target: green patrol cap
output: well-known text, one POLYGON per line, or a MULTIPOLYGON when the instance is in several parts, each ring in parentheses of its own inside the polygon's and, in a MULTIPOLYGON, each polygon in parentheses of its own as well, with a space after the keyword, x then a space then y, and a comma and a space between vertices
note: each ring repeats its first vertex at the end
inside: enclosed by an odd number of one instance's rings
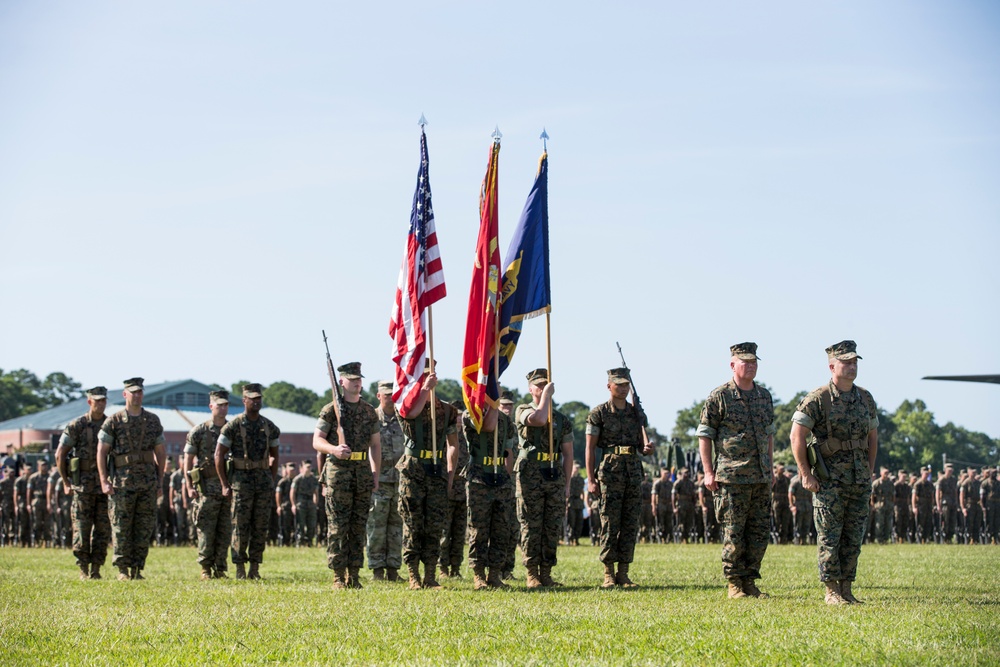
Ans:
POLYGON ((499 403, 504 404, 514 404, 513 394, 508 390, 503 390, 499 399, 499 403))
POLYGON ((538 368, 528 373, 526 377, 530 385, 547 384, 549 380, 548 372, 547 368, 538 368))
POLYGON ((378 393, 392 394, 394 389, 394 382, 389 380, 378 381, 378 393))
POLYGON ((124 381, 124 389, 130 392, 134 392, 143 390, 144 379, 140 377, 134 377, 124 381))
POLYGON ((229 392, 225 390, 216 390, 210 392, 210 404, 229 404, 229 392))
POLYGON ((829 359, 848 360, 856 358, 863 359, 856 353, 857 344, 852 340, 844 340, 825 349, 829 359))
POLYGON ((338 373, 340 373, 341 377, 348 379, 358 379, 364 377, 361 372, 361 362, 350 362, 337 368, 338 373))
POLYGON ((608 370, 608 382, 614 384, 625 384, 630 383, 630 374, 628 368, 621 367, 608 370))
POLYGON ((106 387, 102 386, 96 386, 86 391, 86 396, 91 399, 98 400, 105 399, 107 396, 107 391, 106 387))
POLYGON ((742 360, 756 360, 760 358, 756 354, 757 348, 757 344, 753 342, 742 342, 734 345, 730 347, 731 356, 734 356, 742 360))
POLYGON ((243 398, 261 398, 263 389, 261 384, 257 383, 244 384, 242 388, 243 398))

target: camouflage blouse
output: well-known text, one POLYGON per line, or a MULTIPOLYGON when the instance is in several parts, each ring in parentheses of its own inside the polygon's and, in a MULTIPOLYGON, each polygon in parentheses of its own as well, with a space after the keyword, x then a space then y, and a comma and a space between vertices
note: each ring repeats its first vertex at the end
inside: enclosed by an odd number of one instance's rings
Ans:
MULTIPOLYGON (((184 449, 184 453, 193 455, 196 459, 195 464, 199 469, 215 469, 214 458, 218 440, 224 427, 216 426, 211 419, 194 427, 187 435, 184 449)), ((203 476, 200 485, 206 494, 216 496, 221 495, 221 482, 217 476, 203 476)))
MULTIPOLYGON (((95 462, 97 457, 98 435, 104 420, 92 421, 88 413, 67 424, 60 438, 59 446, 68 448, 68 459, 75 458, 95 462)), ((92 470, 85 471, 81 469, 79 474, 80 484, 71 485, 76 493, 102 493, 101 488, 99 474, 95 466, 92 470)))
POLYGON ((291 487, 295 492, 295 499, 296 505, 308 504, 314 502, 314 495, 319 485, 317 477, 312 474, 307 475, 303 474, 299 474, 291 481, 291 487))
MULTIPOLYGON (((365 401, 360 399, 353 403, 345 401, 343 412, 345 440, 352 452, 367 452, 371 444, 371 436, 380 432, 381 426, 375 408, 365 401)), ((334 403, 332 402, 322 408, 317 422, 316 429, 323 433, 329 443, 334 446, 338 445, 337 429, 338 425, 334 403)), ((370 465, 368 461, 344 461, 330 455, 327 459, 328 464, 340 465, 355 463, 362 463, 366 466, 370 465)))
POLYGON ((375 410, 379 423, 382 461, 379 480, 380 485, 384 483, 398 484, 398 472, 395 467, 404 452, 404 438, 402 428, 396 413, 386 415, 380 407, 375 410))
POLYGON ((611 400, 592 409, 587 418, 586 434, 595 436, 597 440, 597 446, 605 449, 613 447, 626 446, 631 446, 641 450, 643 443, 642 431, 644 420, 642 415, 631 403, 626 403, 625 409, 618 410, 611 400))
POLYGON ((279 447, 280 429, 272 422, 263 415, 259 415, 257 421, 251 421, 244 412, 228 422, 222 429, 218 439, 218 443, 229 449, 233 459, 244 458, 250 461, 268 460, 269 450, 279 447), (246 434, 246 443, 243 436, 244 430, 246 434))
MULTIPOLYGON (((827 439, 827 417, 822 405, 821 393, 825 390, 830 392, 832 401, 829 417, 830 434, 834 438, 845 441, 849 440, 868 439, 868 433, 878 427, 877 407, 871 393, 856 385, 848 392, 840 392, 832 381, 827 385, 816 389, 805 396, 796 408, 792 421, 810 430, 821 444, 827 439)), ((824 457, 832 482, 870 486, 871 480, 867 449, 846 449, 824 457)))
MULTIPOLYGON (((467 416, 462 419, 464 436, 468 444, 469 452, 466 475, 470 481, 480 480, 483 472, 493 472, 493 466, 483 466, 485 458, 493 458, 493 448, 494 436, 493 432, 484 432, 478 434, 471 419, 467 416)), ((497 430, 497 444, 498 458, 506 460, 505 456, 510 456, 517 438, 516 430, 512 419, 501 411, 498 415, 497 430)), ((497 472, 502 475, 508 474, 502 463, 497 466, 497 472)))
POLYGON ((711 392, 705 402, 696 436, 712 441, 715 461, 715 475, 718 482, 734 484, 759 484, 771 482, 771 465, 768 442, 775 432, 773 402, 770 393, 764 388, 755 383, 749 391, 742 391, 732 379, 711 392))
MULTIPOLYGON (((101 442, 110 445, 110 459, 122 455, 151 451, 164 442, 163 429, 158 416, 143 409, 140 415, 136 417, 129 416, 126 410, 122 410, 106 418, 102 426, 98 437, 101 442)), ((114 488, 137 487, 155 487, 157 475, 157 466, 152 463, 140 463, 120 469, 116 467, 112 483, 114 488)))

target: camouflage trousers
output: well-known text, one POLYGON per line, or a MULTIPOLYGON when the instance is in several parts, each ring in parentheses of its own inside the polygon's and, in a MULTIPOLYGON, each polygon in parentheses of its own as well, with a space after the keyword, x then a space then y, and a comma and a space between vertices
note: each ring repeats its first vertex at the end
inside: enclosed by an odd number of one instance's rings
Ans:
POLYGON ((291 508, 291 502, 283 502, 281 505, 281 512, 277 515, 278 529, 280 531, 281 543, 284 546, 291 546, 293 543, 295 528, 295 518, 291 508))
POLYGON ((814 515, 817 529, 818 561, 820 582, 843 580, 854 581, 868 517, 871 488, 870 484, 844 484, 829 481, 820 483, 820 490, 814 494, 814 515))
POLYGON ((18 543, 22 546, 31 546, 31 519, 26 505, 18 506, 18 511, 16 517, 16 522, 15 531, 17 535, 18 543))
POLYGON ((317 520, 317 504, 311 501, 297 502, 295 515, 296 521, 296 541, 297 545, 301 545, 312 546, 316 534, 317 520))
POLYGON ((368 567, 373 570, 377 568, 389 568, 398 569, 402 567, 402 543, 403 525, 399 510, 399 491, 396 483, 380 483, 379 490, 373 493, 366 526, 368 567))
POLYGON ((695 528, 695 507, 692 503, 682 502, 677 504, 676 519, 677 526, 679 527, 682 539, 686 540, 691 539, 697 540, 697 534, 695 528))
MULTIPOLYGON (((634 455, 607 455, 601 461, 597 475, 600 488, 600 513, 602 527, 600 561, 604 563, 631 563, 633 559, 640 518, 642 498, 641 488, 643 473, 639 457, 634 455)), ((648 496, 644 501, 649 502, 648 496)))
POLYGON ((655 514, 657 528, 659 532, 660 541, 664 543, 668 543, 673 541, 673 513, 670 505, 658 505, 655 514))
POLYGON ((599 501, 590 507, 589 525, 590 535, 591 546, 599 545, 601 540, 602 529, 599 505, 599 501))
POLYGON ((979 544, 983 525, 983 516, 981 506, 974 503, 966 509, 964 517, 965 523, 965 528, 967 539, 972 541, 975 544, 979 544))
POLYGON ((468 510, 466 494, 466 483, 456 476, 454 480, 451 497, 447 500, 444 524, 441 539, 439 564, 443 567, 460 567, 463 560, 467 533, 467 516, 468 510))
POLYGON ((915 539, 919 542, 933 543, 935 538, 934 533, 933 507, 929 505, 925 507, 918 507, 914 520, 915 521, 914 528, 916 535, 915 539))
POLYGON ((644 501, 641 505, 640 523, 639 536, 641 541, 646 542, 652 542, 654 530, 654 517, 651 504, 644 501))
POLYGON ((714 498, 702 509, 704 530, 706 543, 720 541, 720 537, 719 524, 715 515, 714 498))
MULTIPOLYGON (((419 562, 432 566, 437 564, 440 552, 440 537, 443 531, 447 500, 447 479, 442 476, 428 476, 421 467, 410 465, 400 471, 399 510, 403 523, 403 560, 407 565, 419 562)), ((411 458, 407 454, 404 458, 411 458)))
POLYGON ((793 515, 795 527, 795 534, 799 544, 806 544, 811 540, 813 524, 813 510, 811 506, 803 506, 796 509, 793 515))
POLYGON ((326 511, 328 519, 327 558, 329 569, 363 568, 366 539, 366 528, 373 487, 373 474, 366 460, 342 465, 326 464, 326 511))
POLYGON ((996 543, 1000 544, 1000 502, 995 502, 991 501, 985 504, 986 513, 985 515, 984 528, 987 532, 987 537, 993 539, 996 543))
POLYGON ((567 512, 567 523, 569 540, 575 543, 579 538, 582 532, 583 526, 583 508, 571 508, 567 512))
POLYGON ((559 474, 552 480, 544 480, 542 467, 538 462, 522 458, 515 472, 516 482, 517 513, 520 526, 520 541, 524 567, 541 566, 553 566, 557 564, 557 548, 562 532, 566 501, 566 482, 563 477, 561 467, 554 468, 559 474))
POLYGON ((739 484, 719 483, 714 499, 716 514, 722 526, 722 556, 723 574, 726 579, 760 579, 760 567, 770 538, 770 487, 768 483, 752 484, 739 484))
POLYGON ((469 563, 472 568, 483 567, 500 570, 506 569, 507 563, 508 545, 512 532, 510 523, 511 509, 515 505, 513 486, 509 481, 499 486, 491 486, 474 479, 467 484, 467 491, 469 554, 469 563))
POLYGON ((198 556, 197 562, 204 568, 211 568, 224 573, 227 568, 227 549, 232 539, 232 498, 222 496, 221 493, 200 494, 196 506, 195 523, 197 534, 198 556))
POLYGON ((507 518, 507 524, 509 527, 509 533, 504 553, 504 557, 501 569, 505 572, 512 572, 516 564, 516 551, 520 543, 521 530, 517 514, 517 505, 516 500, 512 497, 511 502, 506 506, 507 518))
POLYGON ((188 530, 187 511, 182 502, 174 502, 172 508, 174 521, 173 522, 176 528, 175 537, 176 544, 185 544, 188 538, 188 530))
POLYGON ((156 526, 156 488, 151 485, 131 485, 116 488, 108 500, 113 546, 113 566, 120 568, 133 568, 144 569, 150 545, 156 526))
POLYGON ((957 520, 957 507, 953 504, 942 503, 941 514, 941 527, 943 535, 943 540, 950 543, 956 534, 957 520))
POLYGON ((232 560, 234 564, 247 563, 262 563, 267 540, 271 511, 274 500, 273 482, 270 469, 256 470, 234 470, 232 484, 233 501, 232 510, 232 535, 231 544, 232 560))
POLYGON ((52 540, 50 517, 50 513, 46 502, 43 498, 42 500, 33 500, 31 506, 31 524, 33 540, 35 546, 40 546, 52 540))
POLYGON ((893 521, 895 530, 895 534, 897 538, 903 541, 908 541, 908 537, 910 529, 911 518, 909 505, 894 505, 894 517, 893 521))
POLYGON ((793 525, 792 514, 788 502, 772 502, 772 514, 774 522, 774 528, 777 533, 779 544, 788 544, 792 542, 793 534, 793 525))
POLYGON ((156 532, 158 536, 158 540, 161 545, 172 544, 175 533, 172 514, 170 507, 169 499, 162 496, 158 498, 156 505, 156 532))
POLYGON ((883 544, 891 541, 893 530, 893 509, 892 505, 886 504, 875 506, 872 513, 874 522, 874 539, 879 543, 883 544))
POLYGON ((12 503, 5 503, 0 508, 0 544, 7 545, 13 544, 14 536, 14 507, 12 503))
POLYGON ((73 552, 78 565, 96 564, 101 566, 105 563, 108 545, 111 539, 111 530, 108 505, 108 497, 102 493, 87 493, 77 492, 72 496, 73 552))

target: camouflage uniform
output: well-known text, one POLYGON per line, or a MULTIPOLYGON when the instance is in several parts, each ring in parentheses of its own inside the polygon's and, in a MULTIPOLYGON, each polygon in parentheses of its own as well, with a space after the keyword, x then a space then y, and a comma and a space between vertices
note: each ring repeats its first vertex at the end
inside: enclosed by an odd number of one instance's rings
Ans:
POLYGON ((115 492, 108 499, 109 511, 113 542, 113 565, 121 570, 127 568, 140 571, 144 569, 147 555, 156 525, 156 495, 158 470, 153 451, 164 442, 163 429, 157 416, 143 409, 139 416, 130 416, 124 409, 106 418, 98 435, 100 442, 109 446, 108 467, 115 472, 108 477, 115 492))
POLYGON ((292 480, 291 487, 294 491, 295 497, 295 509, 297 545, 312 546, 316 534, 317 518, 317 504, 315 498, 318 487, 317 477, 311 473, 301 473, 292 480))
MULTIPOLYGON (((641 542, 649 543, 652 539, 654 520, 651 503, 646 502, 642 502, 641 506, 640 527, 639 538, 641 542)), ((640 493, 643 500, 650 498, 652 491, 652 483, 648 478, 644 478, 640 488, 640 493)))
POLYGON ((517 438, 516 429, 511 418, 502 412, 498 412, 497 433, 497 461, 493 457, 494 432, 477 433, 469 416, 463 417, 463 429, 470 449, 466 475, 467 479, 469 555, 469 563, 472 568, 488 568, 498 574, 504 569, 508 542, 511 533, 509 507, 514 505, 514 490, 511 477, 507 472, 503 461, 510 456, 517 438))
POLYGON ((703 518, 706 543, 710 542, 714 543, 719 541, 719 526, 715 512, 714 499, 714 495, 712 491, 706 487, 703 479, 698 486, 698 492, 703 518))
POLYGON ((184 496, 185 492, 184 483, 184 472, 179 466, 170 476, 170 489, 173 493, 171 495, 172 510, 173 521, 176 528, 175 539, 175 544, 185 544, 188 536, 187 515, 184 505, 184 496))
POLYGON ((912 491, 908 483, 901 479, 894 484, 894 523, 896 538, 902 542, 908 541, 911 527, 911 516, 910 512, 912 491))
POLYGON ((290 546, 293 542, 295 527, 295 518, 291 509, 290 494, 292 478, 283 476, 276 482, 276 503, 281 509, 281 513, 277 516, 280 523, 281 544, 284 546, 290 546))
POLYGON ((569 505, 567 515, 567 520, 569 536, 569 540, 571 544, 577 544, 583 528, 583 519, 585 483, 585 479, 578 474, 572 476, 570 482, 570 492, 569 505))
POLYGON ((30 546, 31 542, 31 528, 30 517, 28 509, 28 475, 22 474, 15 479, 14 486, 16 493, 16 538, 20 546, 30 546))
POLYGON ((3 477, 0 480, 0 545, 8 546, 13 543, 14 535, 14 490, 15 476, 12 468, 5 468, 2 472, 3 477))
POLYGON ((645 499, 641 497, 641 483, 644 476, 640 457, 642 453, 644 416, 634 405, 627 403, 624 409, 617 409, 610 400, 590 410, 587 420, 586 434, 595 438, 601 454, 597 463, 596 475, 600 493, 599 510, 602 527, 599 560, 607 566, 617 563, 628 565, 633 561, 642 503, 645 499))
POLYGON ((803 544, 810 543, 812 539, 813 521, 813 510, 812 493, 803 487, 800 474, 796 474, 791 480, 789 486, 789 492, 792 496, 794 501, 794 512, 795 536, 796 544, 803 544))
POLYGON ((771 508, 774 525, 778 538, 777 544, 790 544, 793 537, 793 525, 792 516, 788 499, 789 479, 783 473, 773 476, 771 487, 771 508))
POLYGON ((280 429, 263 415, 259 415, 256 421, 251 421, 245 412, 228 422, 222 429, 217 442, 230 451, 232 469, 227 475, 232 491, 232 533, 231 548, 232 562, 237 565, 262 563, 268 534, 271 507, 274 500, 274 479, 269 457, 276 457, 279 445, 280 429))
POLYGON ((519 435, 520 450, 514 468, 516 483, 517 512, 520 525, 520 542, 525 567, 551 567, 557 565, 557 549, 561 536, 566 504, 566 482, 563 477, 561 458, 562 444, 573 443, 572 422, 561 412, 553 410, 553 460, 549 461, 549 424, 540 427, 527 425, 526 419, 538 409, 538 403, 519 404, 515 410, 515 424, 519 435))
POLYGON ((690 479, 682 476, 674 483, 672 492, 674 505, 677 516, 677 522, 681 532, 681 538, 686 541, 692 539, 697 542, 697 534, 695 530, 695 510, 697 490, 695 484, 690 479))
POLYGON ((444 525, 441 538, 439 564, 443 574, 450 572, 450 576, 459 576, 467 537, 468 513, 465 472, 470 460, 469 448, 463 429, 458 429, 458 458, 452 481, 451 494, 447 501, 444 525))
POLYGON ((871 393, 855 384, 848 392, 842 392, 831 382, 809 393, 798 405, 791 421, 811 430, 816 438, 830 474, 830 480, 820 481, 820 490, 814 494, 814 514, 817 530, 819 576, 822 582, 854 581, 868 516, 871 491, 871 472, 868 460, 868 433, 878 427, 877 407, 871 393), (840 442, 844 448, 831 453, 829 446, 831 440, 840 442), (824 406, 824 393, 829 396, 829 411, 824 406))
MULTIPOLYGON (((380 424, 375 408, 363 400, 353 403, 344 401, 344 425, 345 441, 352 451, 351 459, 343 460, 328 455, 325 463, 326 509, 328 524, 328 540, 327 555, 328 567, 333 570, 363 568, 367 518, 371 504, 374 481, 371 463, 368 458, 372 435, 380 433, 380 424)), ((329 403, 321 410, 316 429, 325 435, 328 442, 334 446, 338 445, 337 424, 334 403, 329 403)))
POLYGON ((937 482, 936 488, 941 494, 941 504, 940 508, 941 518, 941 526, 944 542, 951 543, 956 533, 957 514, 959 503, 958 482, 954 475, 950 477, 946 475, 937 482))
POLYGON ((715 473, 718 486, 714 499, 717 518, 722 525, 723 535, 722 563, 724 575, 729 581, 760 579, 760 567, 768 545, 772 474, 769 453, 769 441, 775 431, 773 403, 770 393, 756 382, 750 390, 742 391, 732 379, 711 392, 705 403, 696 436, 712 441, 715 473))
POLYGON ((214 461, 216 446, 223 427, 217 426, 210 419, 194 427, 187 436, 183 453, 195 456, 195 464, 199 477, 195 516, 195 524, 197 532, 198 562, 204 570, 212 570, 220 577, 227 569, 227 549, 232 539, 232 523, 231 498, 223 496, 221 483, 214 461))
POLYGON ((983 518, 982 509, 980 504, 981 490, 981 481, 977 478, 970 477, 963 482, 961 489, 964 493, 964 502, 963 507, 965 516, 967 535, 969 540, 974 544, 979 544, 983 525, 983 518))
POLYGON ((50 509, 52 517, 52 533, 54 544, 63 547, 71 546, 73 537, 71 516, 72 496, 65 493, 58 468, 53 467, 49 477, 49 485, 52 497, 52 505, 50 509))
POLYGON ((912 495, 916 501, 916 515, 915 519, 918 541, 925 542, 934 542, 934 524, 933 517, 935 506, 935 485, 928 479, 921 479, 914 485, 912 495))
POLYGON ((423 562, 427 571, 432 574, 440 556, 440 537, 443 531, 447 500, 447 486, 445 458, 448 436, 457 434, 458 410, 436 398, 435 414, 438 470, 429 475, 425 465, 435 463, 432 458, 430 399, 417 417, 400 419, 404 437, 404 453, 396 467, 400 474, 399 499, 399 512, 403 521, 403 560, 409 568, 423 562))
POLYGON ((672 493, 672 484, 668 477, 665 481, 658 477, 653 483, 651 491, 652 499, 655 499, 656 508, 655 512, 656 522, 659 532, 659 538, 661 542, 668 543, 673 540, 673 516, 672 493))
POLYGON ((396 414, 386 415, 379 406, 376 411, 379 422, 382 461, 380 469, 379 490, 373 494, 367 522, 367 549, 369 569, 386 568, 398 570, 402 565, 402 539, 403 525, 399 510, 399 473, 395 467, 404 452, 404 439, 402 429, 396 414))
POLYGON ((982 481, 980 489, 982 504, 985 509, 985 517, 984 528, 987 532, 988 539, 992 539, 994 543, 1000 544, 1000 481, 996 478, 995 474, 992 474, 982 481))
POLYGON ((48 545, 52 540, 49 508, 47 499, 48 481, 48 472, 37 471, 28 477, 27 490, 30 501, 32 538, 34 546, 48 545))
POLYGON ((158 542, 161 546, 173 543, 175 532, 174 520, 169 499, 170 483, 172 471, 166 469, 164 474, 159 478, 156 503, 156 534, 158 538, 158 542))
POLYGON ((892 523, 895 492, 894 484, 891 478, 884 478, 880 477, 872 483, 872 493, 874 528, 874 536, 876 541, 883 544, 891 541, 893 529, 892 523))

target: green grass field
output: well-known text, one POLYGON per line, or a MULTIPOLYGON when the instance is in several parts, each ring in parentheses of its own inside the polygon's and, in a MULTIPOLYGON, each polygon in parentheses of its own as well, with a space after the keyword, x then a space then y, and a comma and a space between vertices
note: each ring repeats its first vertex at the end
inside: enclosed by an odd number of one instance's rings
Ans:
POLYGON ((560 548, 560 563, 554 572, 567 586, 555 591, 525 592, 521 567, 514 590, 473 592, 470 579, 444 581, 444 591, 407 591, 404 584, 372 583, 364 570, 365 590, 333 593, 323 549, 267 549, 261 582, 199 581, 194 548, 152 549, 143 582, 116 582, 111 567, 104 581, 79 582, 70 552, 0 548, 0 664, 375 664, 596 664, 988 665, 1000 665, 1000 547, 865 546, 855 591, 867 605, 827 608, 817 579, 815 547, 769 547, 760 584, 772 599, 726 600, 717 546, 640 545, 631 576, 645 587, 635 591, 600 591, 601 570, 594 547, 560 548))

